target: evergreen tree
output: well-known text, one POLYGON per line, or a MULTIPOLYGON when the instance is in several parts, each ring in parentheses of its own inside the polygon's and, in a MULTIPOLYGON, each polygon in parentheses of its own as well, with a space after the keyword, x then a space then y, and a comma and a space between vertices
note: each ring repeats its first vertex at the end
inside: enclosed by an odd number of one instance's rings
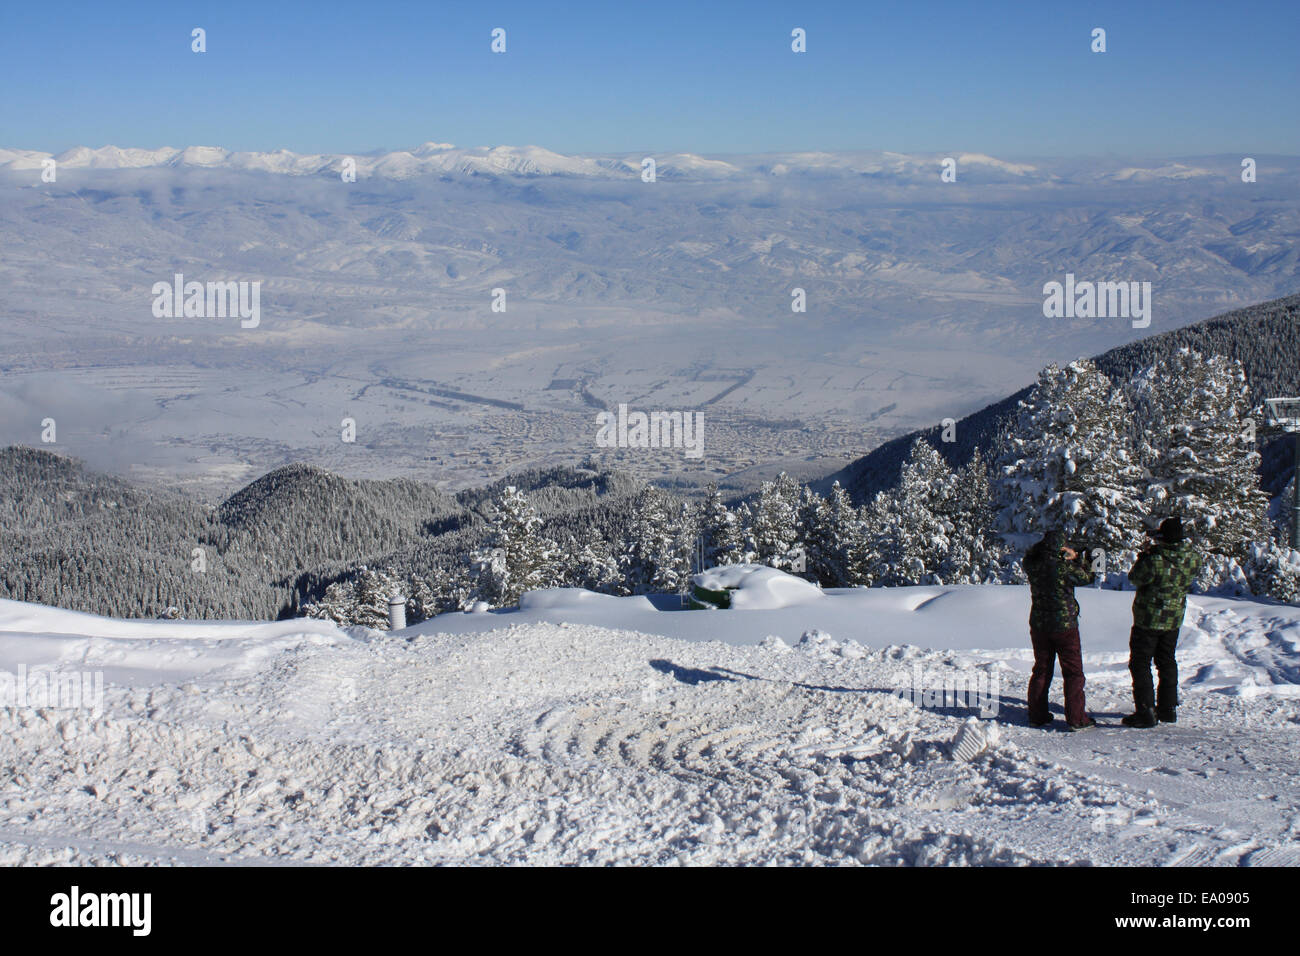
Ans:
POLYGON ((942 583, 954 527, 951 517, 956 490, 953 472, 936 450, 922 438, 914 441, 895 488, 879 495, 873 505, 876 521, 873 537, 871 577, 875 583, 888 586, 942 583))
POLYGON ((785 473, 781 473, 776 480, 762 483, 758 500, 753 509, 752 522, 748 528, 749 548, 753 555, 752 561, 789 571, 795 563, 801 546, 798 524, 798 505, 801 489, 796 481, 785 473))
POLYGON ((1300 543, 1293 541, 1293 510, 1295 477, 1293 476, 1277 499, 1273 524, 1273 536, 1277 541, 1285 543, 1294 548, 1300 543))
POLYGON ((697 571, 701 570, 699 550, 701 511, 699 506, 689 501, 681 501, 678 505, 676 520, 674 528, 674 557, 676 568, 673 578, 675 592, 684 596, 689 594, 692 586, 691 576, 697 571))
POLYGON ((1263 542, 1254 542, 1247 548, 1245 573, 1254 594, 1266 596, 1292 605, 1300 602, 1300 552, 1274 539, 1263 542))
POLYGON ((744 560, 744 536, 739 517, 727 508, 716 484, 710 484, 699 517, 698 524, 704 567, 711 567, 739 563, 744 560))
POLYGON ((525 495, 514 486, 506 486, 496 501, 491 520, 491 531, 488 547, 474 554, 475 580, 480 598, 493 606, 502 607, 516 604, 523 593, 553 586, 560 577, 560 556, 554 542, 541 533, 542 522, 525 495))
POLYGON ((621 590, 619 584, 619 563, 608 542, 598 534, 588 534, 580 544, 574 537, 570 536, 566 550, 568 557, 563 583, 567 586, 578 587, 602 593, 617 593, 621 590))
POLYGON ((440 613, 464 609, 474 591, 474 585, 470 578, 470 565, 461 560, 449 568, 434 566, 425 576, 412 576, 407 607, 408 622, 414 623, 432 618, 440 613))
POLYGON ((736 563, 754 563, 757 558, 753 545, 752 529, 755 521, 755 510, 750 501, 741 501, 735 508, 734 513, 741 538, 740 560, 736 563))
POLYGON ((981 451, 976 447, 970 461, 955 472, 953 484, 955 491, 951 504, 950 520, 953 526, 948 554, 941 575, 948 583, 997 584, 1004 574, 1006 550, 996 532, 989 471, 981 451))
POLYGON ((1137 386, 1145 424, 1141 455, 1150 475, 1146 490, 1147 507, 1155 520, 1177 514, 1194 527, 1197 537, 1214 553, 1243 557, 1250 543, 1265 538, 1268 499, 1258 486, 1259 455, 1253 443, 1244 440, 1250 407, 1246 382, 1240 363, 1217 355, 1207 358, 1185 347, 1161 360, 1138 377, 1137 386))
POLYGON ((392 595, 405 596, 405 587, 391 570, 370 569, 363 566, 350 578, 330 584, 320 601, 304 605, 303 612, 306 617, 330 620, 345 626, 359 625, 377 630, 387 630, 389 626, 389 602, 392 595))
POLYGON ((1079 360, 1062 368, 1052 365, 1041 371, 1037 384, 1002 437, 994 493, 1001 531, 1035 537, 1054 527, 1062 528, 1067 535, 1086 548, 1100 547, 1114 555, 1141 546, 1144 534, 1144 511, 1141 504, 1144 477, 1122 425, 1131 415, 1124 391, 1115 389, 1090 360, 1079 360))
POLYGON ((629 536, 619 559, 620 584, 624 592, 634 594, 659 593, 676 593, 684 587, 684 581, 689 575, 693 536, 689 533, 680 507, 676 507, 669 497, 657 488, 648 486, 635 498, 629 536))
POLYGON ((818 537, 821 526, 825 523, 826 501, 806 484, 801 487, 796 510, 795 535, 796 539, 795 552, 796 559, 791 566, 791 574, 820 583, 829 577, 822 542, 818 537), (796 558, 801 551, 803 556, 801 561, 796 558))
POLYGON ((879 585, 876 574, 881 566, 880 544, 884 541, 888 518, 886 505, 889 497, 886 492, 878 492, 873 499, 863 504, 858 510, 858 533, 847 554, 849 579, 852 586, 871 587, 879 585))
POLYGON ((825 587, 847 587, 857 583, 854 572, 855 557, 863 542, 862 522, 847 493, 839 483, 835 482, 827 498, 823 499, 805 489, 805 499, 801 502, 800 521, 807 554, 807 568, 809 575, 825 587))

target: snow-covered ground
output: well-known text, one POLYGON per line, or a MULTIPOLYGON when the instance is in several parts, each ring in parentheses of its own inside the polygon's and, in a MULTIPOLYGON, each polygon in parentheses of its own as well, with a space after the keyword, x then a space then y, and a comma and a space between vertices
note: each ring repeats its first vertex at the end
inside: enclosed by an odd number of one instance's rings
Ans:
POLYGON ((1300 863, 1300 609, 1193 597, 1180 647, 1184 700, 1178 724, 1140 732, 1117 725, 1131 708, 1125 659, 1130 593, 1081 591, 1090 708, 1105 726, 1081 735, 1024 726, 1028 590, 1011 587, 828 591, 820 597, 772 585, 762 610, 674 611, 675 598, 612 598, 565 590, 528 595, 520 612, 447 615, 394 635, 304 620, 271 624, 117 621, 0 600, 0 696, 27 680, 30 706, 0 706, 0 863, 229 862, 465 863, 1292 864, 1300 863), (35 706, 49 670, 85 678, 86 699, 75 709, 35 706), (956 681, 977 692, 945 708, 921 692, 956 681), (104 675, 102 709, 94 698, 97 673, 104 675))

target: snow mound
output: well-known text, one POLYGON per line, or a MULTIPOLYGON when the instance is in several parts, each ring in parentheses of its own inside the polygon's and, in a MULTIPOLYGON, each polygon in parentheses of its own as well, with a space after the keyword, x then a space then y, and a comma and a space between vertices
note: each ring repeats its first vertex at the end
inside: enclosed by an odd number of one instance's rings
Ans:
POLYGON ((202 641, 257 638, 272 639, 295 635, 313 634, 331 638, 341 637, 344 632, 333 622, 308 618, 298 618, 273 622, 206 621, 131 619, 115 619, 31 603, 0 599, 0 632, 34 635, 69 635, 126 640, 202 641))
POLYGON ((583 588, 565 587, 557 587, 528 592, 520 596, 519 605, 520 611, 566 609, 604 605, 613 608, 621 605, 621 599, 616 596, 594 592, 583 588))
POLYGON ((731 607, 735 609, 756 610, 770 610, 804 604, 824 599, 825 595, 816 585, 771 567, 761 565, 743 564, 713 568, 694 576, 692 580, 697 587, 713 591, 731 590, 731 607))
POLYGON ((255 672, 267 661, 282 653, 306 647, 367 643, 379 634, 361 627, 342 629, 330 621, 301 618, 269 623, 114 619, 16 601, 0 600, 0 677, 21 673, 21 669, 76 668, 102 672, 105 683, 124 686, 145 686, 220 671, 231 673, 255 672))

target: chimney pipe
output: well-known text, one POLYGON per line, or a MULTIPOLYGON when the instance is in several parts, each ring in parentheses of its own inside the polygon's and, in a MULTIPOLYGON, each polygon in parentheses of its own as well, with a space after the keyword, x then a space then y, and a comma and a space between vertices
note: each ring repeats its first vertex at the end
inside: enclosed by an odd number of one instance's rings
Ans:
POLYGON ((405 610, 406 598, 397 592, 389 597, 389 622, 391 630, 400 630, 406 628, 406 619, 405 610))

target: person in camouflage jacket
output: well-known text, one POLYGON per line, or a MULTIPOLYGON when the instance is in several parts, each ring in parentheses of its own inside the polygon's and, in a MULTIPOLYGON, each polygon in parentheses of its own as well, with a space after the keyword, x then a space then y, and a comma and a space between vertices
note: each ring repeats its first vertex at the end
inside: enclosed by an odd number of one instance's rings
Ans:
POLYGON ((1131 631, 1129 669, 1132 676, 1135 712, 1121 721, 1128 726, 1150 728, 1160 721, 1175 723, 1178 683, 1175 651, 1186 608, 1187 592, 1200 570, 1201 558, 1184 539, 1181 518, 1174 517, 1165 520, 1156 534, 1152 545, 1139 556, 1129 573, 1129 579, 1136 589, 1133 605, 1133 626, 1131 631), (1153 689, 1151 666, 1153 658, 1158 672, 1159 690, 1153 689))
POLYGON ((1092 574, 1086 566, 1084 554, 1070 547, 1062 531, 1052 530, 1026 552, 1022 565, 1029 579, 1031 594, 1030 630, 1035 659, 1028 690, 1028 718, 1031 725, 1041 728, 1052 722, 1048 701, 1056 660, 1060 659, 1064 687, 1066 720, 1071 730, 1082 730, 1096 725, 1086 713, 1085 682, 1078 625, 1079 607, 1073 588, 1092 582, 1092 574))

